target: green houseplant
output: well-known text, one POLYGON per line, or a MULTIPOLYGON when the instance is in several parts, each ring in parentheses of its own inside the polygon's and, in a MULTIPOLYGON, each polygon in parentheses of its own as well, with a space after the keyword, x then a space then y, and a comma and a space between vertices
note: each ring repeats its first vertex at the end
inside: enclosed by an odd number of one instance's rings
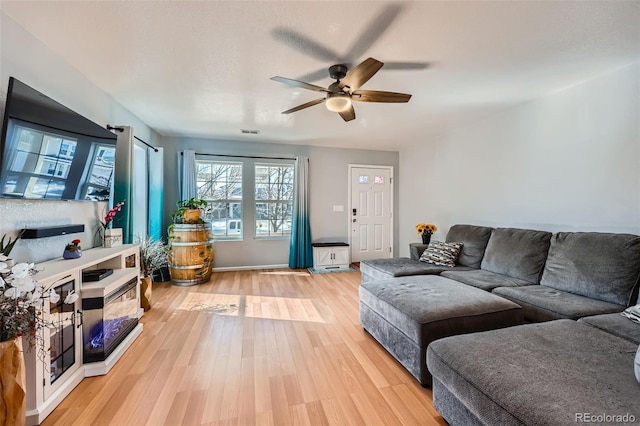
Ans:
POLYGON ((22 229, 18 234, 16 238, 12 240, 12 238, 4 234, 0 240, 0 255, 5 256, 7 259, 4 261, 10 264, 14 262, 8 258, 10 254, 18 240, 20 239, 24 232, 22 229), (5 238, 8 238, 7 242, 5 244, 5 238))
POLYGON ((200 199, 191 198, 187 200, 181 200, 177 202, 177 209, 171 216, 174 223, 189 224, 195 224, 204 222, 201 217, 202 216, 202 212, 208 205, 208 201, 200 199))

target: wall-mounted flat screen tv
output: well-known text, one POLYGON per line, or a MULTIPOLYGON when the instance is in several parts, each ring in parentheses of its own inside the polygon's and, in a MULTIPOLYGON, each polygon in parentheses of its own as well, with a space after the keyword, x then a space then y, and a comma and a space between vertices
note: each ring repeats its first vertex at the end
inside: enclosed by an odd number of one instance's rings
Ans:
POLYGON ((0 197, 32 199, 108 201, 112 190, 115 161, 116 135, 111 132, 16 79, 10 77, 0 144, 0 197))

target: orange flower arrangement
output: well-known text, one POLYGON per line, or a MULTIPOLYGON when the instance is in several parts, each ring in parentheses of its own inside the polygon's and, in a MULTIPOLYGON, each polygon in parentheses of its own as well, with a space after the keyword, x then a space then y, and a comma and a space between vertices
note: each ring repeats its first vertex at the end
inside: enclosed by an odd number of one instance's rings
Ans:
POLYGON ((422 223, 420 223, 416 225, 416 232, 421 235, 427 234, 431 234, 435 233, 438 229, 436 225, 432 224, 422 223))

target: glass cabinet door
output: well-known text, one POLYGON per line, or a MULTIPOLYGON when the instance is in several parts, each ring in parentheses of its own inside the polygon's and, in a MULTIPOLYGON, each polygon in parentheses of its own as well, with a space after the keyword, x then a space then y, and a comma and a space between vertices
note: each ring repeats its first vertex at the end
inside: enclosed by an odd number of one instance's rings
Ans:
POLYGON ((48 364, 45 359, 45 368, 49 369, 45 374, 45 397, 57 388, 56 384, 65 380, 58 380, 65 376, 65 373, 73 371, 79 367, 81 363, 81 322, 78 314, 79 302, 72 304, 65 304, 64 301, 70 291, 78 292, 76 280, 70 280, 55 287, 55 291, 60 297, 59 301, 55 303, 46 302, 49 306, 49 321, 53 326, 45 331, 45 346, 49 344, 48 359, 48 364))

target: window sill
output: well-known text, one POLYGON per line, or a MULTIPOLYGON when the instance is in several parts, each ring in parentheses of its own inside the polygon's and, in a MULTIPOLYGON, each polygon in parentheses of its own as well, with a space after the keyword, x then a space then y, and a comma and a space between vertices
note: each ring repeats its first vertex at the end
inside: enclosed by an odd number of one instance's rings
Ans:
POLYGON ((284 240, 290 240, 290 237, 288 236, 271 236, 269 237, 254 237, 252 238, 256 241, 261 241, 284 240))

